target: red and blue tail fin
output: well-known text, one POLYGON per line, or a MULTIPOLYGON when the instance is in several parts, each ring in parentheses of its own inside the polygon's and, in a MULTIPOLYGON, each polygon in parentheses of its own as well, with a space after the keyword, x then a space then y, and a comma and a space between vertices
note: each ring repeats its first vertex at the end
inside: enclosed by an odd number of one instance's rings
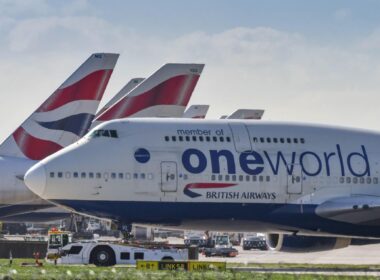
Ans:
POLYGON ((76 141, 85 134, 90 126, 103 95, 118 58, 119 54, 103 53, 97 53, 90 56, 58 89, 27 119, 23 122, 21 126, 0 145, 0 155, 7 156, 22 157, 34 160, 40 160, 66 146, 76 141))

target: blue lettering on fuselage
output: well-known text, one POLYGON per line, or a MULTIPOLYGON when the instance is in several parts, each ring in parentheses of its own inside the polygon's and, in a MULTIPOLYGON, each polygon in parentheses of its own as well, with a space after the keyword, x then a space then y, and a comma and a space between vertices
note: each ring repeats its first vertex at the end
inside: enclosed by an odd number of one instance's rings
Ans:
MULTIPOLYGON (((330 176, 333 167, 337 168, 341 176, 345 176, 349 174, 356 177, 371 176, 369 161, 367 153, 364 145, 360 145, 361 151, 348 153, 344 155, 339 144, 337 144, 334 151, 324 152, 319 154, 312 151, 302 151, 301 153, 293 152, 285 153, 281 151, 274 152, 270 152, 263 150, 261 153, 253 150, 240 153, 238 163, 242 171, 250 175, 257 175, 263 172, 266 167, 275 175, 278 175, 280 168, 284 168, 289 175, 291 175, 295 164, 300 164, 304 175, 312 177, 320 175, 325 170, 326 175, 330 176)), ((203 152, 197 149, 192 148, 184 151, 182 155, 182 164, 187 171, 194 174, 202 173, 210 163, 212 172, 216 174, 221 173, 221 164, 223 161, 228 174, 236 174, 236 164, 234 152, 225 149, 217 150, 209 150, 207 155, 203 152)))

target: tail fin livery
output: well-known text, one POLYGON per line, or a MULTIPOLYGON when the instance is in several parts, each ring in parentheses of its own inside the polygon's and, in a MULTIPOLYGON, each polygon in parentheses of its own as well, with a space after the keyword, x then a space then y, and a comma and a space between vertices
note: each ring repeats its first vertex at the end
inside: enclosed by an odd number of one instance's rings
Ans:
POLYGON ((238 109, 230 115, 225 118, 230 119, 251 119, 260 120, 262 117, 264 113, 264 110, 258 109, 238 109))
POLYGON ((40 160, 81 138, 87 131, 92 121, 109 80, 119 55, 108 53, 97 53, 90 56, 58 89, 27 119, 23 122, 21 126, 0 145, 0 155, 7 156, 22 157, 34 160, 40 160))
POLYGON ((98 116, 94 121, 92 127, 104 121, 115 119, 131 117, 181 117, 187 105, 204 67, 204 64, 166 64, 136 87, 126 96, 121 99, 107 110, 98 116))
POLYGON ((105 111, 128 93, 145 79, 143 78, 133 78, 111 99, 103 106, 103 108, 98 111, 95 117, 97 117, 103 113, 105 111))
POLYGON ((185 118, 195 118, 204 119, 208 111, 209 107, 209 105, 191 105, 184 113, 182 117, 185 118))

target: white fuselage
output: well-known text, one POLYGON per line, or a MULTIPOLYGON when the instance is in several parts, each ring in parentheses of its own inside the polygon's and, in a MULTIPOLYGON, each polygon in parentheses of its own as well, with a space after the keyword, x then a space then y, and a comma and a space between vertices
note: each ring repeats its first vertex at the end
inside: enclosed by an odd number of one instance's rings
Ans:
POLYGON ((262 230, 364 236, 380 236, 380 226, 376 212, 355 215, 351 222, 351 213, 331 202, 334 209, 349 216, 328 218, 332 211, 327 211, 324 203, 334 199, 360 197, 360 201, 367 201, 367 197, 376 198, 368 203, 372 206, 377 204, 380 194, 379 182, 380 160, 379 148, 380 134, 376 132, 320 125, 260 121, 220 120, 215 121, 170 119, 136 119, 113 121, 100 125, 93 130, 117 131, 117 137, 104 137, 92 132, 76 143, 43 160, 29 171, 26 177, 26 184, 41 197, 87 214, 129 222, 154 223, 206 229, 255 231, 262 230))

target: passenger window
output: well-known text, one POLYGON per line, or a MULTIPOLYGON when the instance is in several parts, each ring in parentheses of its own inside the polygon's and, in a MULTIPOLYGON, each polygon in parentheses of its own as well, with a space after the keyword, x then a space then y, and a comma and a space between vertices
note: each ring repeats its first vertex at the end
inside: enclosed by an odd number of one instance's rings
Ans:
POLYGON ((253 137, 253 142, 255 143, 259 142, 258 141, 257 137, 253 137))
POLYGON ((112 179, 116 179, 116 173, 111 173, 111 177, 112 179))
POLYGON ((167 143, 170 139, 169 136, 165 136, 165 140, 167 143))
POLYGON ((270 176, 266 176, 266 181, 269 182, 270 182, 270 176))
POLYGON ((260 137, 260 142, 263 143, 265 142, 265 139, 262 137, 260 137))
POLYGON ((290 144, 291 142, 291 138, 287 138, 287 143, 290 144))
POLYGON ((197 137, 196 136, 192 136, 192 139, 195 143, 197 141, 197 137))
POLYGON ((62 172, 58 172, 57 174, 58 178, 62 178, 63 177, 63 173, 62 172))
POLYGON ((371 184, 371 177, 367 177, 366 182, 368 183, 366 184, 371 184))
POLYGON ((50 172, 50 178, 54 178, 54 172, 50 172))
POLYGON ((250 181, 250 176, 248 175, 246 175, 246 181, 250 182, 248 181, 250 181))
POLYGON ((101 178, 101 173, 97 172, 96 174, 96 178, 99 179, 101 178))
POLYGON ((148 173, 148 179, 151 180, 153 179, 153 174, 152 173, 148 173))
POLYGON ((257 176, 253 176, 252 179, 253 182, 256 182, 257 180, 257 176))
POLYGON ((78 178, 78 172, 73 172, 73 176, 74 178, 78 178))
POLYGON ((130 258, 130 253, 128 252, 121 252, 120 255, 120 259, 125 260, 129 260, 130 258))
POLYGON ((94 173, 93 172, 89 172, 89 178, 92 178, 90 179, 94 178, 94 173))
POLYGON ((214 181, 216 180, 216 176, 214 175, 215 174, 211 175, 211 180, 214 181))
POLYGON ((71 173, 70 172, 67 172, 66 171, 65 176, 67 179, 71 178, 71 173))
POLYGON ((86 178, 86 173, 84 172, 81 173, 81 178, 86 178))
POLYGON ((300 143, 304 144, 305 143, 305 139, 304 138, 300 138, 300 143))
POLYGON ((268 137, 266 140, 267 140, 267 143, 271 143, 271 138, 268 137))
POLYGON ((186 141, 189 142, 190 140, 190 136, 185 136, 186 141))
POLYGON ((226 141, 228 142, 232 142, 231 141, 230 137, 226 137, 226 141))
POLYGON ((293 139, 295 144, 298 144, 298 140, 299 139, 295 138, 293 139))
POLYGON ((133 179, 138 179, 138 174, 136 173, 133 174, 133 179))
POLYGON ((218 181, 222 181, 223 179, 223 175, 219 174, 218 177, 218 181))
POLYGON ((129 180, 131 179, 131 174, 130 173, 126 173, 125 176, 126 179, 129 180))
POLYGON ((280 138, 280 143, 285 143, 285 142, 284 138, 280 138))
POLYGON ((273 142, 276 143, 278 143, 278 139, 277 138, 273 138, 273 142))
POLYGON ((118 173, 118 175, 119 179, 123 179, 124 178, 124 174, 122 173, 118 173))
POLYGON ((259 182, 263 182, 263 176, 259 176, 259 182))
POLYGON ((224 142, 224 137, 221 137, 219 138, 220 142, 224 142))
POLYGON ((225 181, 229 181, 230 180, 230 176, 229 175, 225 175, 225 181))
POLYGON ((236 175, 232 175, 231 178, 232 176, 232 181, 236 181, 236 175))
POLYGON ((374 177, 373 179, 373 183, 376 184, 378 184, 378 177, 374 177))
POLYGON ((145 179, 146 176, 145 173, 141 173, 140 176, 141 179, 145 179))
POLYGON ((344 177, 340 177, 339 181, 340 183, 344 183, 344 177))
POLYGON ((188 179, 188 175, 186 174, 184 174, 183 179, 186 180, 188 179))
POLYGON ((213 136, 213 142, 217 142, 217 137, 215 136, 213 136))
POLYGON ((143 260, 144 258, 144 253, 142 252, 135 252, 134 255, 134 259, 137 260, 143 260))
POLYGON ((358 182, 358 178, 356 177, 354 177, 353 180, 352 180, 354 184, 357 184, 358 182))
POLYGON ((206 141, 209 142, 210 142, 210 136, 206 136, 206 141))
POLYGON ((172 136, 172 141, 175 142, 176 140, 176 136, 172 136))
POLYGON ((202 142, 203 142, 203 136, 199 136, 199 141, 202 142))
POLYGON ((106 181, 109 177, 109 174, 106 172, 103 173, 103 177, 106 181))
POLYGON ((364 184, 365 180, 364 177, 360 177, 360 183, 363 184, 364 184))
POLYGON ((183 140, 183 136, 179 136, 178 138, 181 143, 183 140))
POLYGON ((239 175, 239 181, 243 181, 244 180, 244 176, 243 175, 239 175))

